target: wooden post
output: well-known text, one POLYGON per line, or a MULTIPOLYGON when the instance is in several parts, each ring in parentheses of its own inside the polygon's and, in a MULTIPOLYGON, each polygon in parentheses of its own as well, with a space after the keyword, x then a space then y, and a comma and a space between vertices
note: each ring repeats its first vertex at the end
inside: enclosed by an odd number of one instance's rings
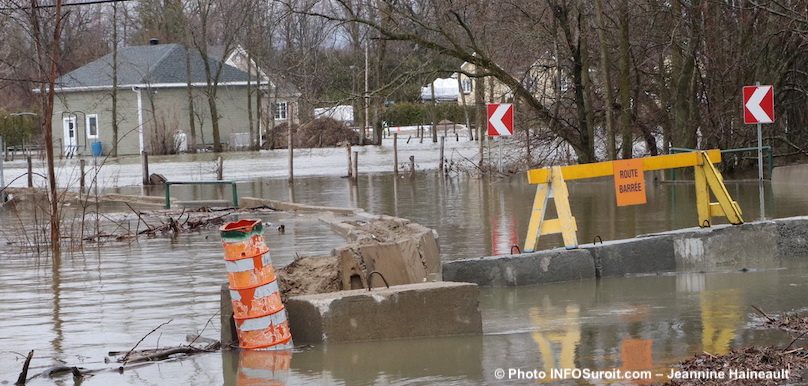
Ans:
MULTIPOLYGON (((85 161, 84 159, 80 159, 80 192, 83 193, 85 192, 85 161)), ((30 159, 30 156, 27 158, 30 159)))
POLYGON ((358 181, 358 151, 354 151, 353 154, 353 177, 354 181, 358 181))
POLYGON ((150 184, 149 175, 148 154, 145 150, 141 152, 142 166, 142 170, 143 174, 142 179, 143 185, 148 185, 150 184))
POLYGON ((223 159, 220 155, 217 160, 217 180, 223 180, 223 159))
POLYGON ((26 160, 27 162, 27 172, 28 170, 27 177, 27 183, 29 188, 33 187, 33 182, 32 163, 32 159, 29 155, 26 160))
POLYGON ((411 177, 414 176, 415 166, 415 162, 414 157, 412 154, 409 158, 410 162, 410 175, 411 177))
POLYGON ((393 133, 393 142, 394 170, 394 174, 397 175, 399 170, 398 167, 398 160, 397 141, 398 133, 393 133))
POLYGON ((444 167, 444 155, 445 135, 440 138, 440 156, 439 163, 440 161, 439 170, 443 171, 444 167))
POLYGON ((424 129, 422 125, 419 125, 419 143, 423 143, 424 131, 424 129))
POLYGON ((288 128, 288 143, 289 159, 288 166, 289 164, 288 177, 288 181, 292 182, 294 180, 293 163, 293 157, 294 147, 293 142, 292 125, 289 121, 288 128))
POLYGON ((353 174, 352 160, 351 157, 352 152, 351 145, 349 142, 346 146, 347 152, 347 174, 348 178, 351 178, 353 174))

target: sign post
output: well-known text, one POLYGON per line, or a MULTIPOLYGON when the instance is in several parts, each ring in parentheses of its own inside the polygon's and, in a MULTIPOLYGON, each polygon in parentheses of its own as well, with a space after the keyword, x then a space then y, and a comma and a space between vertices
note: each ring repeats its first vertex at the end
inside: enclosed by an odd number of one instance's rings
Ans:
MULTIPOLYGON (((486 104, 487 112, 487 133, 489 137, 494 137, 498 145, 498 159, 497 166, 499 172, 502 172, 502 142, 495 138, 501 136, 511 136, 513 133, 513 108, 512 104, 506 103, 495 104, 486 104)), ((489 159, 490 157, 490 141, 489 143, 489 159)))
POLYGON ((6 198, 7 196, 5 191, 4 172, 4 157, 5 159, 3 138, 4 137, 0 136, 0 205, 6 202, 6 198))
POLYGON ((760 213, 761 219, 765 218, 764 192, 763 157, 762 130, 761 123, 774 123, 774 93, 773 86, 769 85, 760 86, 760 82, 756 82, 756 86, 743 86, 744 124, 757 124, 758 155, 759 192, 760 204, 760 213))

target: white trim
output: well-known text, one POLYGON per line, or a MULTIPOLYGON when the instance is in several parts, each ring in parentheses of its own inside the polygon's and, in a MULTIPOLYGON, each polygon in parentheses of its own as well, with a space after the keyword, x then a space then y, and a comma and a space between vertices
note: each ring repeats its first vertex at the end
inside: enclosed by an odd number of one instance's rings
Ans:
POLYGON ((289 105, 288 101, 276 101, 271 104, 272 109, 272 113, 275 120, 284 121, 289 120, 289 105), (281 110, 279 109, 280 105, 283 105, 283 116, 280 115, 281 110))
POLYGON ((142 154, 144 150, 144 140, 143 125, 142 102, 141 89, 134 87, 132 89, 137 95, 138 99, 137 104, 138 122, 139 144, 140 154, 142 154))
POLYGON ((98 139, 99 137, 99 127, 98 114, 87 114, 86 117, 85 125, 86 133, 86 138, 89 139, 98 139), (96 134, 91 136, 90 131, 91 126, 90 123, 90 119, 93 118, 95 119, 95 121, 96 134))
POLYGON ((68 116, 64 116, 62 120, 63 121, 62 142, 63 149, 62 150, 63 154, 69 154, 71 148, 77 148, 78 144, 78 130, 77 119, 75 115, 70 115, 68 116), (68 126, 71 122, 73 126, 73 134, 72 141, 68 142, 68 138, 70 138, 68 134, 68 126))
MULTIPOLYGON (((188 83, 159 83, 149 84, 130 84, 118 85, 118 89, 131 88, 143 88, 147 89, 152 88, 183 88, 188 86, 188 83)), ((54 89, 58 92, 71 92, 92 91, 111 90, 113 86, 109 85, 103 86, 89 86, 67 87, 57 87, 54 89)), ((248 86, 248 81, 237 81, 235 82, 219 82, 216 86, 248 86)), ((207 82, 195 82, 190 84, 193 87, 206 87, 208 86, 207 82)), ((268 81, 262 80, 260 83, 261 86, 269 85, 268 81)), ((250 82, 251 86, 256 85, 259 81, 254 81, 250 82)), ((35 93, 39 93, 39 89, 31 89, 35 93)))

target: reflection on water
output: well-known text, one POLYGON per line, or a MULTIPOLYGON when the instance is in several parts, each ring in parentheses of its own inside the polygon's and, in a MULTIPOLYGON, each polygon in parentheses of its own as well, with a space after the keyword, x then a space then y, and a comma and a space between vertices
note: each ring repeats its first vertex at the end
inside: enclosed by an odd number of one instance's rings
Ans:
POLYGON ((531 335, 538 346, 541 357, 542 368, 550 375, 555 368, 575 368, 575 351, 581 340, 581 331, 579 323, 579 306, 570 304, 565 307, 563 311, 545 306, 542 311, 535 307, 529 308, 529 316, 536 329, 531 335), (556 324, 559 320, 560 315, 563 322, 560 326, 556 324), (556 325, 554 329, 548 330, 548 326, 556 325))
POLYGON ((734 337, 737 329, 743 321, 741 310, 742 289, 737 288, 719 290, 705 291, 700 294, 702 329, 702 346, 703 350, 712 354, 727 354, 730 350, 730 342, 734 337))
POLYGON ((289 350, 273 350, 263 351, 239 350, 235 384, 239 386, 280 385, 285 385, 287 381, 293 353, 289 350))

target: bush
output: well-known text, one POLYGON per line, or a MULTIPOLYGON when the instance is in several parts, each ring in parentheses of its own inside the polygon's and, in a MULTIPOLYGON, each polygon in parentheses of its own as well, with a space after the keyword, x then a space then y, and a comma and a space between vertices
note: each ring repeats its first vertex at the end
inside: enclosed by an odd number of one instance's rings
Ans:
POLYGON ((13 116, 6 112, 0 110, 0 137, 3 137, 4 144, 7 146, 21 146, 25 142, 29 144, 39 143, 39 139, 37 123, 37 117, 27 116, 13 116))
MULTIPOLYGON (((303 125, 293 125, 294 145, 297 148, 311 148, 334 147, 346 142, 353 144, 358 144, 359 138, 357 133, 340 122, 330 118, 319 118, 303 125)), ((286 148, 288 145, 287 131, 288 133, 289 123, 282 123, 271 130, 269 138, 267 139, 268 143, 264 144, 264 148, 276 149, 277 148, 286 148)))
MULTIPOLYGON (((455 103, 431 104, 407 103, 398 103, 385 109, 381 118, 391 126, 405 126, 423 124, 430 124, 433 110, 437 119, 436 123, 446 120, 456 123, 465 123, 465 116, 463 112, 463 107, 455 103)), ((473 106, 466 106, 471 120, 474 116, 474 111, 473 106)))

